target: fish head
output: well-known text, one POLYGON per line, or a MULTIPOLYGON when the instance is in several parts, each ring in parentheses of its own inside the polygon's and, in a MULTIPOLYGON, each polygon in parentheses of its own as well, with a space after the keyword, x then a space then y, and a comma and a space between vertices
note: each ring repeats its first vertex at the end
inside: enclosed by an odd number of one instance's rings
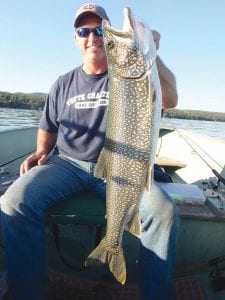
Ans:
POLYGON ((157 54, 156 49, 151 30, 149 28, 146 23, 139 18, 134 15, 129 7, 124 7, 124 22, 122 30, 116 30, 115 28, 111 27, 109 22, 104 19, 102 23, 103 29, 104 41, 108 63, 108 67, 109 71, 113 74, 119 75, 120 77, 133 78, 138 78, 142 76, 151 66, 154 62, 157 54))

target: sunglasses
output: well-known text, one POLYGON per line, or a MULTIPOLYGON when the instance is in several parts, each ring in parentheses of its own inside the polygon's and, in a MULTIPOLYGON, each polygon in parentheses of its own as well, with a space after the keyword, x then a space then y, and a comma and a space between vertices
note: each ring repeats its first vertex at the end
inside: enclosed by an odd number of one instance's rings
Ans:
POLYGON ((103 35, 103 30, 102 26, 97 26, 99 27, 91 28, 80 28, 76 29, 76 32, 79 37, 83 37, 84 38, 88 37, 91 32, 93 32, 95 36, 100 37, 104 36, 103 35))

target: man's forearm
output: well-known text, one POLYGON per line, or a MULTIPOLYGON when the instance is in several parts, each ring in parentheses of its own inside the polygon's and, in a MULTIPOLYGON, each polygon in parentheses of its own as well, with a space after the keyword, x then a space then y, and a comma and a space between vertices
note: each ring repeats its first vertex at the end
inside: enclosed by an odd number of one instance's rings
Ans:
POLYGON ((168 108, 172 108, 176 106, 178 101, 178 97, 176 85, 176 80, 174 74, 168 69, 159 56, 157 56, 156 61, 158 69, 160 79, 162 94, 162 108, 164 109, 168 108))
POLYGON ((50 153, 54 146, 56 142, 57 137, 57 133, 54 133, 48 132, 42 129, 40 129, 38 130, 37 141, 37 149, 36 151, 37 153, 46 154, 48 155, 50 153))

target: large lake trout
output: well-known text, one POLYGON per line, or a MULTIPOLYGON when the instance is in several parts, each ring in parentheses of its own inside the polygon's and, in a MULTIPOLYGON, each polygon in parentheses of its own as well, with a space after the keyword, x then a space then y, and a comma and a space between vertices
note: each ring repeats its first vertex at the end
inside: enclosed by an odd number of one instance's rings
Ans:
POLYGON ((104 147, 100 155, 96 166, 95 175, 106 179, 106 209, 107 223, 106 234, 100 243, 91 253, 86 261, 87 265, 102 263, 108 264, 111 271, 116 279, 123 284, 126 280, 126 265, 123 253, 122 244, 123 233, 126 228, 135 235, 140 236, 140 227, 139 206, 143 193, 150 190, 152 175, 152 169, 155 158, 157 141, 159 133, 159 129, 161 109, 161 89, 155 60, 157 54, 151 31, 146 24, 135 17, 129 8, 124 8, 124 25, 122 31, 114 30, 107 21, 103 21, 104 39, 108 63, 109 83, 109 102, 106 135, 104 147))

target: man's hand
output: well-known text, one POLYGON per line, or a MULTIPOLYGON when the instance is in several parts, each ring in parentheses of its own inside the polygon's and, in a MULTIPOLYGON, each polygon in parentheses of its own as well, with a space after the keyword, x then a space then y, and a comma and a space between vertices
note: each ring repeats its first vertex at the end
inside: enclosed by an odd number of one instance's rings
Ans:
MULTIPOLYGON (((160 81, 162 93, 162 107, 163 109, 172 108, 176 107, 178 100, 178 95, 176 85, 176 79, 174 75, 166 66, 162 61, 160 57, 157 54, 156 60, 160 81)), ((161 37, 160 33, 155 30, 151 30, 153 38, 156 48, 156 50, 158 50, 160 46, 160 41, 161 37)))
POLYGON ((37 165, 41 165, 45 164, 48 159, 48 155, 46 154, 41 154, 35 153, 27 157, 25 161, 21 164, 20 169, 20 176, 22 175, 34 166, 37 165))
POLYGON ((37 165, 41 165, 45 164, 48 159, 49 155, 54 147, 57 137, 57 133, 51 133, 39 128, 37 138, 37 148, 36 152, 29 156, 27 158, 21 165, 20 170, 20 175, 22 175, 34 166, 37 165))

